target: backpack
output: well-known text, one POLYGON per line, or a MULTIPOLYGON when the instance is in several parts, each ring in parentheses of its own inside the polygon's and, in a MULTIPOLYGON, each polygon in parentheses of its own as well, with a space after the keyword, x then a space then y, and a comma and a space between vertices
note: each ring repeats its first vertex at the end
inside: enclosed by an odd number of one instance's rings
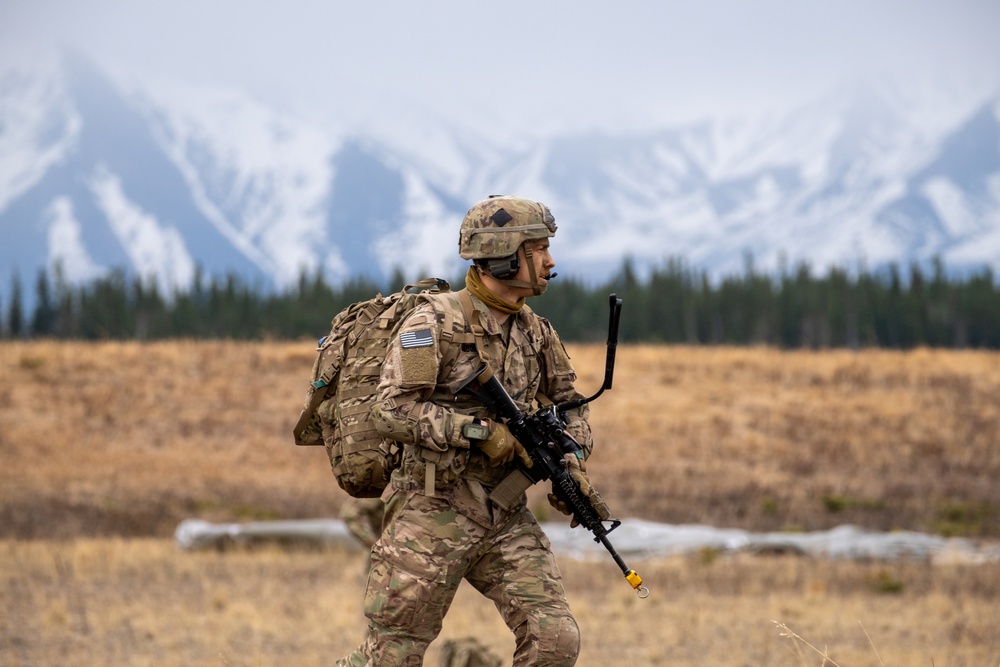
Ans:
POLYGON ((387 485, 391 474, 401 461, 401 446, 379 435, 371 416, 371 407, 376 398, 383 362, 400 324, 427 295, 451 291, 449 283, 442 279, 426 278, 384 298, 380 293, 366 301, 356 302, 341 311, 332 319, 330 333, 319 340, 311 378, 302 412, 293 430, 295 445, 324 445, 339 486, 354 498, 379 497, 387 485))

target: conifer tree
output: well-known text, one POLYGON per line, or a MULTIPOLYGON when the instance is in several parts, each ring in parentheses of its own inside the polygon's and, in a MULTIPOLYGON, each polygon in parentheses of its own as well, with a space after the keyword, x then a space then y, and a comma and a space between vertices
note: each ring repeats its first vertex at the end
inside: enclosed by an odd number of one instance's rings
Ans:
POLYGON ((11 302, 8 310, 7 319, 7 329, 10 338, 20 338, 24 332, 25 319, 22 299, 20 277, 16 270, 12 274, 11 291, 11 302))
POLYGON ((49 336, 53 334, 56 318, 56 310, 53 304, 53 298, 48 279, 47 273, 44 268, 39 270, 36 285, 36 298, 35 309, 31 321, 31 336, 49 336))

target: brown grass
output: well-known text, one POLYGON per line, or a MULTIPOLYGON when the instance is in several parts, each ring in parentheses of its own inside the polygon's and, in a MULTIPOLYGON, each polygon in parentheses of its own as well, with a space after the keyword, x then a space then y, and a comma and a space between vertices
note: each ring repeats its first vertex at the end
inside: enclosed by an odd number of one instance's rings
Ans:
MULTIPOLYGON (((322 448, 295 448, 289 439, 313 357, 310 343, 171 342, 152 343, 0 343, 0 663, 7 665, 329 665, 360 641, 363 556, 356 551, 264 548, 201 553, 178 553, 167 538, 184 517, 227 520, 332 516, 346 497, 334 486, 322 448)), ((619 350, 614 389, 592 405, 597 447, 590 474, 618 516, 753 529, 823 528, 842 523, 996 538, 1000 533, 1000 354, 992 352, 781 352, 770 349, 624 347, 619 350)), ((653 591, 650 599, 638 601, 610 559, 562 564, 572 604, 584 631, 583 665, 819 665, 822 658, 782 635, 774 620, 783 623, 841 665, 1000 665, 1000 565, 829 562, 787 557, 706 554, 634 563, 653 591)), ((477 635, 508 656, 513 642, 489 604, 463 589, 446 623, 444 637, 477 635)), ((572 346, 583 391, 595 390, 603 372, 602 347, 572 346)), ((532 489, 533 507, 545 514, 540 489, 532 489)))
MULTIPOLYGON (((590 474, 616 514, 669 522, 699 522, 751 529, 821 529, 848 522, 875 529, 903 528, 981 537, 1000 533, 1000 352, 944 351, 784 352, 771 349, 659 347, 621 347, 613 388, 591 406, 597 444, 590 474)), ((0 343, 0 537, 59 537, 105 535, 166 536, 189 515, 218 520, 333 516, 345 498, 333 482, 322 448, 295 448, 289 435, 299 410, 313 355, 310 343, 169 342, 151 343, 0 343)), ((572 346, 582 391, 591 392, 599 385, 604 367, 602 346, 572 346)), ((545 512, 540 489, 534 489, 533 507, 545 512)))
MULTIPOLYGON (((902 528, 977 535, 1000 535, 1000 488, 995 482, 1000 469, 1000 353, 918 350, 913 352, 871 351, 785 352, 769 349, 626 347, 614 389, 594 405, 594 420, 601 444, 592 467, 601 478, 610 467, 608 499, 612 507, 647 508, 655 519, 676 522, 694 521, 756 529, 818 529, 849 522, 875 529, 902 528), (618 457, 633 464, 630 471, 613 462, 618 457)), ((601 368, 599 347, 578 351, 576 362, 590 374, 601 368)), ((584 385, 599 381, 585 376, 584 385)))
MULTIPOLYGON (((177 552, 166 539, 112 539, 60 541, 0 541, 0 662, 9 667, 39 665, 226 666, 331 665, 360 641, 365 627, 361 611, 364 559, 360 551, 262 548, 221 552, 177 552)), ((580 667, 633 666, 703 667, 707 665, 797 667, 820 665, 820 656, 796 648, 772 622, 778 619, 843 666, 879 665, 875 652, 887 666, 992 667, 1000 663, 1000 607, 1000 566, 932 566, 925 563, 853 563, 741 555, 722 558, 673 558, 636 564, 653 590, 649 599, 639 601, 611 562, 562 562, 569 598, 584 635, 580 667), (902 584, 889 591, 883 584, 888 577, 902 584)), ((434 667, 444 638, 479 636, 509 663, 514 642, 490 604, 464 585, 426 662, 434 667)))

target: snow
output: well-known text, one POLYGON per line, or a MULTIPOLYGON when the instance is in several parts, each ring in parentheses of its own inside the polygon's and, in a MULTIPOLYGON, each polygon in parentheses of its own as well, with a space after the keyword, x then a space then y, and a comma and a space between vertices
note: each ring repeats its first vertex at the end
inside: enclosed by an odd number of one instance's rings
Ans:
MULTIPOLYGON (((748 250, 761 270, 777 270, 782 257, 794 263, 807 260, 815 269, 909 261, 940 254, 949 262, 996 265, 1000 252, 1000 174, 984 174, 986 193, 966 191, 948 178, 920 176, 950 136, 989 99, 1000 117, 1000 100, 944 81, 923 88, 876 81, 861 89, 841 90, 796 110, 653 129, 645 133, 559 134, 525 130, 521 135, 483 136, 473 128, 419 108, 358 101, 370 114, 317 120, 270 107, 238 90, 196 88, 180 82, 118 82, 149 124, 162 150, 181 174, 199 211, 234 247, 283 287, 294 285, 303 269, 343 278, 356 269, 325 236, 335 153, 347 140, 362 142, 374 157, 403 178, 405 218, 377 243, 381 269, 451 275, 458 266, 455 240, 463 209, 490 193, 517 194, 548 203, 561 227, 553 248, 562 272, 603 280, 628 256, 651 264, 678 257, 715 277, 742 271, 748 250), (904 213, 910 205, 934 211, 936 220, 911 219, 904 213), (576 142, 595 150, 575 162, 563 148, 576 142)), ((73 150, 83 123, 56 74, 21 72, 0 76, 0 220, 8 208, 41 182, 54 165, 73 164, 73 150)), ((188 284, 194 274, 189 249, 200 242, 159 221, 159 211, 146 210, 127 200, 117 175, 105 169, 71 176, 88 182, 114 232, 121 238, 137 273, 152 276, 165 291, 188 284)), ((46 207, 33 214, 47 224, 48 256, 36 258, 40 265, 61 257, 66 273, 81 281, 105 269, 96 265, 83 244, 84 210, 55 188, 39 197, 46 207)))
POLYGON ((954 237, 961 237, 974 232, 979 228, 979 218, 971 208, 963 192, 948 179, 941 177, 936 177, 929 180, 922 189, 923 193, 933 206, 946 231, 954 237))
POLYGON ((61 196, 53 200, 45 210, 43 220, 47 229, 48 255, 48 266, 54 270, 58 266, 62 280, 71 285, 84 284, 107 273, 107 269, 94 262, 83 243, 81 223, 74 217, 72 201, 67 197, 61 196))
POLYGON ((120 177, 100 166, 90 180, 90 187, 111 228, 123 246, 139 276, 156 284, 161 294, 169 295, 178 289, 186 289, 192 285, 195 272, 195 264, 176 228, 161 226, 154 216, 144 211, 126 197, 122 189, 120 177))
POLYGON ((439 277, 449 279, 454 276, 458 268, 457 253, 458 232, 462 219, 445 209, 437 198, 428 189, 420 175, 412 171, 404 174, 406 196, 404 204, 410 224, 396 233, 379 240, 376 247, 381 258, 381 269, 388 274, 402 266, 408 278, 415 275, 439 277))
MULTIPOLYGON (((996 174, 987 179, 987 198, 977 206, 981 212, 975 216, 980 231, 967 237, 942 253, 944 262, 968 265, 990 266, 995 274, 1000 275, 1000 174, 996 174)), ((961 216, 972 214, 963 207, 956 206, 954 210, 949 211, 949 219, 959 218, 960 222, 954 224, 969 224, 961 216)))
MULTIPOLYGON (((903 108, 913 96, 867 91, 825 106, 819 104, 782 117, 770 116, 744 122, 728 121, 676 129, 679 143, 660 132, 645 145, 627 136, 628 150, 609 151, 606 163, 566 165, 577 189, 554 188, 547 180, 551 140, 507 151, 477 138, 466 128, 451 129, 420 115, 401 116, 394 125, 372 119, 372 141, 385 163, 405 176, 408 215, 404 225, 378 243, 383 268, 402 266, 443 274, 454 265, 453 237, 459 221, 440 198, 440 191, 470 203, 492 192, 514 193, 546 201, 566 228, 559 242, 560 255, 575 269, 588 263, 615 266, 625 254, 656 263, 669 256, 687 256, 719 264, 708 268, 716 275, 742 269, 745 252, 755 252, 762 267, 773 270, 781 254, 824 268, 859 261, 858 252, 872 262, 899 261, 913 247, 933 254, 935 244, 948 241, 928 229, 922 239, 903 239, 893 227, 882 229, 879 212, 905 195, 907 178, 932 159, 943 136, 963 117, 950 106, 945 114, 923 113, 919 125, 908 125, 903 108), (720 183, 746 182, 732 209, 717 214, 705 198, 706 189, 720 183), (794 169, 801 182, 785 185, 774 177, 774 169, 794 169), (586 183, 609 183, 597 189, 586 183), (842 188, 831 190, 831 178, 842 188), (799 208, 812 196, 812 206, 799 208)), ((314 240, 330 175, 328 158, 337 142, 316 128, 289 123, 243 100, 218 98, 197 111, 171 117, 173 153, 180 164, 188 163, 192 145, 210 152, 229 189, 208 185, 204 168, 189 180, 216 218, 224 217, 259 252, 284 283, 295 279, 301 267, 317 265, 314 240)), ((933 180, 922 191, 953 235, 975 232, 980 213, 963 206, 963 194, 933 180)), ((343 271, 346 258, 326 258, 343 271)))
POLYGON ((239 91, 192 87, 161 81, 143 102, 164 149, 183 175, 201 212, 235 245, 282 286, 294 285, 303 269, 315 271, 323 260, 316 251, 324 222, 322 202, 327 198, 332 175, 329 157, 340 141, 335 128, 318 128, 268 109, 239 91))
POLYGON ((0 214, 4 211, 11 203, 38 183, 49 169, 60 161, 76 142, 80 129, 80 120, 71 107, 59 80, 49 70, 27 71, 12 69, 0 76, 0 214))
MULTIPOLYGON (((804 533, 781 532, 761 533, 696 524, 665 524, 627 517, 607 533, 607 539, 622 557, 642 560, 698 553, 706 549, 716 549, 724 553, 783 553, 834 560, 891 561, 915 560, 933 563, 985 564, 1000 561, 1000 546, 961 538, 949 538, 910 531, 879 532, 866 530, 850 525, 841 525, 829 530, 804 533)), ((322 545, 339 545, 360 549, 361 545, 350 533, 342 521, 335 519, 314 519, 215 524, 199 519, 185 519, 175 528, 174 539, 178 548, 187 551, 216 547, 228 541, 248 543, 275 540, 295 540, 322 545)), ((595 540, 592 532, 561 522, 544 522, 542 527, 558 556, 584 561, 610 559, 607 548, 595 540)))

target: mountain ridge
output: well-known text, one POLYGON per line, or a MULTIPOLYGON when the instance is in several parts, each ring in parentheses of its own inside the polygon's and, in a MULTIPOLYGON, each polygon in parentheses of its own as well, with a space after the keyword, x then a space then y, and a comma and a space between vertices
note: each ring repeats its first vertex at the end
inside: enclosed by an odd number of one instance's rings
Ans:
POLYGON ((18 273, 23 281, 59 262, 68 281, 80 283, 115 267, 155 282, 165 293, 190 287, 197 266, 210 276, 234 273, 262 289, 289 289, 303 272, 321 272, 333 282, 361 276, 383 282, 394 270, 454 276, 462 269, 455 251, 457 229, 466 208, 489 193, 516 193, 546 202, 563 230, 554 248, 561 272, 597 281, 609 277, 628 256, 642 269, 678 257, 716 277, 742 271, 749 254, 759 270, 772 271, 799 261, 820 268, 929 261, 939 257, 953 270, 1000 266, 1000 95, 941 100, 925 93, 918 99, 885 84, 838 92, 809 106, 756 119, 715 120, 622 133, 594 130, 500 144, 469 126, 418 115, 361 128, 333 120, 322 126, 268 108, 237 91, 186 92, 117 82, 81 57, 69 53, 58 68, 43 74, 5 73, 0 80, 0 225, 4 302, 9 298, 8 276, 18 273))

